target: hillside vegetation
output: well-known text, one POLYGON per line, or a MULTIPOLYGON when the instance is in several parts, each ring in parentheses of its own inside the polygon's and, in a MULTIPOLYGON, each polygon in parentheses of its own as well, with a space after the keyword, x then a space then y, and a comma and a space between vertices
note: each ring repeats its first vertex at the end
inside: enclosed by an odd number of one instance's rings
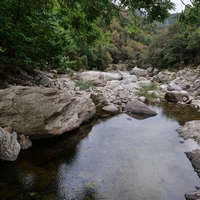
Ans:
POLYGON ((173 8, 174 4, 167 0, 154 3, 151 1, 135 1, 129 0, 125 1, 121 1, 121 4, 114 4, 115 1, 90 1, 50 0, 43 1, 21 0, 14 1, 8 0, 2 0, 0 4, 0 65, 1 69, 5 68, 24 67, 44 69, 46 70, 58 68, 64 71, 70 70, 91 69, 105 70, 112 64, 124 63, 131 68, 136 65, 143 67, 150 66, 161 68, 185 66, 191 63, 196 65, 200 63, 199 51, 200 49, 200 41, 199 15, 198 10, 199 4, 197 0, 181 14, 174 14, 170 16, 168 11, 173 8), (168 17, 167 21, 160 23, 168 17))

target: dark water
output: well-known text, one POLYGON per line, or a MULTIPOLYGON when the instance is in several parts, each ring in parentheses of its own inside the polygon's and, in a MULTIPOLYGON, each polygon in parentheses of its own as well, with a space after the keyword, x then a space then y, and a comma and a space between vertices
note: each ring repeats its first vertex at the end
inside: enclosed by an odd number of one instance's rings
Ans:
POLYGON ((183 139, 179 137, 175 130, 186 121, 196 119, 200 119, 200 114, 189 107, 171 104, 164 104, 161 106, 151 106, 151 108, 158 112, 157 116, 144 119, 136 119, 124 113, 111 117, 97 120, 92 120, 75 131, 68 133, 57 138, 34 141, 31 149, 23 151, 16 162, 0 162, 0 199, 36 199, 49 200, 53 199, 64 200, 92 200, 96 199, 115 200, 184 200, 184 193, 195 190, 195 186, 200 186, 200 181, 193 169, 190 162, 183 153, 200 147, 195 141, 191 140, 180 143, 183 139))

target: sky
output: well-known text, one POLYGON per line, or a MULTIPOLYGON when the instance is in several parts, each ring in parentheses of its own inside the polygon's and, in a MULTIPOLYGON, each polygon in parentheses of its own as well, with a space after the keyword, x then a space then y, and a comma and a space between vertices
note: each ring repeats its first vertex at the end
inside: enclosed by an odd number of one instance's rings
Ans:
MULTIPOLYGON (((185 6, 184 5, 181 1, 181 0, 172 0, 171 1, 176 4, 176 10, 175 11, 171 11, 173 12, 171 13, 178 12, 180 13, 183 9, 184 11, 185 6)), ((191 4, 190 0, 182 0, 185 4, 188 5, 186 4, 191 4)))

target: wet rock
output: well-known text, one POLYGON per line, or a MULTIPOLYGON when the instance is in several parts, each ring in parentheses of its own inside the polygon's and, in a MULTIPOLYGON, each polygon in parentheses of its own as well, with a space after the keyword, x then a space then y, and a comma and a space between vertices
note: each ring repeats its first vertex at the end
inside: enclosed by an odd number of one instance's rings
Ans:
POLYGON ((0 199, 7 199, 16 197, 20 192, 20 190, 15 186, 9 186, 11 187, 7 187, 5 188, 0 190, 0 199))
POLYGON ((196 191, 189 192, 185 194, 185 196, 186 200, 200 200, 200 190, 194 190, 196 191))
POLYGON ((0 127, 0 159, 8 161, 12 161, 16 160, 20 152, 20 145, 17 140, 17 135, 14 131, 12 134, 6 131, 0 127))
POLYGON ((170 91, 177 90, 177 91, 181 91, 183 89, 181 87, 176 84, 172 82, 172 83, 169 84, 167 89, 170 91))
POLYGON ((189 99, 189 97, 187 93, 179 91, 172 91, 170 92, 171 91, 165 93, 165 100, 169 102, 173 102, 177 103, 178 102, 182 102, 183 100, 183 98, 189 99))
POLYGON ((136 99, 135 100, 129 101, 126 105, 124 109, 124 111, 129 112, 127 113, 139 114, 149 116, 153 116, 157 115, 157 113, 149 108, 149 107, 140 101, 136 99))
POLYGON ((187 157, 190 161, 194 169, 200 178, 200 149, 195 149, 197 150, 194 150, 190 152, 185 152, 185 153, 187 157))
POLYGON ((80 124, 89 119, 95 114, 96 110, 95 106, 90 97, 90 95, 83 95, 80 97, 74 97, 65 90, 59 90, 55 88, 31 87, 26 87, 18 86, 17 87, 13 87, 4 90, 0 90, 0 111, 1 109, 0 118, 0 126, 12 126, 13 130, 18 133, 18 135, 27 135, 31 138, 38 138, 51 137, 59 135, 63 133, 74 129, 80 126, 80 124))
POLYGON ((27 149, 32 146, 32 142, 29 138, 28 136, 20 135, 19 135, 17 139, 20 145, 21 149, 27 149))
POLYGON ((192 138, 196 140, 196 141, 200 141, 200 120, 195 120, 187 122, 186 122, 184 126, 180 127, 177 129, 176 130, 180 136, 184 138, 185 139, 192 138))
POLYGON ((17 180, 21 188, 31 191, 39 191, 41 192, 49 186, 53 180, 51 175, 45 170, 30 163, 25 161, 21 161, 17 163, 16 172, 17 170, 17 180))

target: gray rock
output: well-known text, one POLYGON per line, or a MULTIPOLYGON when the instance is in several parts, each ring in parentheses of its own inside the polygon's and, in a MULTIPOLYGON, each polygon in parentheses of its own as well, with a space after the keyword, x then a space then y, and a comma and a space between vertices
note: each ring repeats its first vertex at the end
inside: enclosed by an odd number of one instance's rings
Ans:
POLYGON ((166 92, 165 95, 165 100, 169 102, 173 102, 177 103, 178 102, 182 102, 184 97, 185 102, 188 98, 189 100, 189 97, 187 93, 186 92, 176 91, 168 91, 170 92, 166 92))
POLYGON ((185 194, 185 196, 186 200, 200 200, 200 190, 194 190, 196 191, 189 192, 185 194))
POLYGON ((51 79, 49 78, 45 75, 43 75, 40 81, 40 84, 44 86, 44 87, 48 87, 52 85, 51 79))
POLYGON ((200 86, 200 80, 196 80, 196 82, 195 80, 191 88, 193 92, 194 91, 197 90, 200 86))
POLYGON ((186 122, 184 126, 180 127, 177 129, 176 130, 180 136, 184 138, 185 139, 192 138, 198 141, 200 141, 200 120, 194 120, 192 121, 186 122))
POLYGON ((182 88, 176 84, 172 82, 172 83, 169 84, 167 89, 170 91, 177 90, 178 91, 182 90, 182 88))
POLYGON ((16 160, 19 154, 20 150, 20 145, 17 140, 17 135, 14 131, 12 134, 8 132, 2 128, 0 126, 0 159, 8 161, 12 161, 16 160))
POLYGON ((105 106, 101 109, 108 112, 118 112, 119 110, 118 109, 115 105, 111 104, 106 106, 105 106))
POLYGON ((149 108, 149 107, 142 102, 136 99, 135 100, 129 101, 126 105, 124 109, 124 111, 129 112, 127 113, 137 114, 150 116, 154 116, 158 114, 157 113, 149 108))
POLYGON ((197 150, 194 150, 190 152, 185 152, 185 153, 187 157, 190 161, 194 169, 197 173, 200 178, 200 149, 195 149, 197 150))
POLYGON ((27 149, 32 146, 32 142, 29 138, 29 136, 19 135, 17 139, 20 145, 21 149, 27 149))
POLYGON ((96 71, 84 71, 86 72, 82 72, 80 75, 80 79, 84 82, 88 82, 88 81, 92 83, 97 86, 105 86, 107 82, 107 80, 102 72, 96 71))
POLYGON ((121 80, 122 78, 122 76, 120 74, 116 73, 102 72, 102 73, 106 79, 107 81, 116 80, 121 80))
POLYGON ((200 100, 192 99, 190 103, 190 106, 193 108, 200 109, 200 100))
POLYGON ((90 95, 87 95, 79 97, 73 97, 65 90, 59 90, 55 88, 31 87, 26 87, 19 86, 13 87, 4 90, 0 90, 0 111, 1 109, 0 118, 0 126, 5 127, 10 126, 20 135, 27 135, 31 138, 36 138, 51 137, 56 136, 79 127, 81 123, 89 119, 95 114, 96 110, 95 106, 90 97, 90 95))
POLYGON ((131 70, 130 74, 133 75, 135 75, 137 78, 142 77, 146 77, 148 74, 147 70, 142 69, 137 67, 135 67, 131 70))

